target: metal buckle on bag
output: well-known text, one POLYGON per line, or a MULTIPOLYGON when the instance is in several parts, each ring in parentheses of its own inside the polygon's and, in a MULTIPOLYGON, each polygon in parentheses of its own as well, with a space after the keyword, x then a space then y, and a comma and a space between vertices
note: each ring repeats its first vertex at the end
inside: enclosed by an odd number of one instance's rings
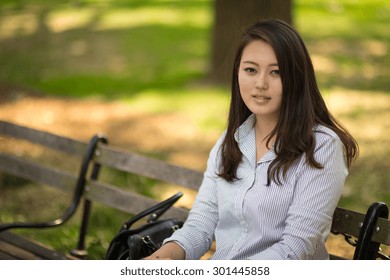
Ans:
POLYGON ((175 231, 179 229, 180 228, 179 225, 174 225, 173 227, 172 225, 172 230, 175 231))
POLYGON ((147 236, 142 237, 142 241, 146 244, 149 245, 150 244, 152 240, 151 240, 150 236, 147 235, 147 236))

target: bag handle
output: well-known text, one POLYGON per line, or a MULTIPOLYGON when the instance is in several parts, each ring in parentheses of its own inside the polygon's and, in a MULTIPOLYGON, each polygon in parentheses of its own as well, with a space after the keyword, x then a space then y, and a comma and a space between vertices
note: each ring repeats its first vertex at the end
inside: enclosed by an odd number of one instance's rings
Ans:
POLYGON ((123 224, 122 229, 123 230, 129 229, 130 228, 132 224, 150 214, 151 214, 148 220, 148 223, 155 221, 164 213, 179 199, 183 196, 183 192, 179 192, 167 199, 141 212, 134 216, 123 224))

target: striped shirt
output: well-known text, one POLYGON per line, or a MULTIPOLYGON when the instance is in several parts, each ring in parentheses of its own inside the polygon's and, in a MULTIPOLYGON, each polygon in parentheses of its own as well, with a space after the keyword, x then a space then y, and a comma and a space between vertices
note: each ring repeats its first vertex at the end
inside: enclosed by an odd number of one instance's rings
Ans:
POLYGON ((211 151, 202 183, 187 220, 182 228, 164 242, 175 241, 184 249, 187 259, 198 259, 206 253, 215 239, 217 249, 210 259, 329 259, 325 246, 325 242, 330 231, 333 213, 340 198, 345 179, 348 174, 343 154, 343 146, 337 135, 331 129, 318 125, 313 129, 316 144, 314 157, 324 168, 319 170, 308 165, 305 155, 298 158, 288 171, 285 178, 281 177, 282 186, 272 181, 267 187, 267 171, 270 164, 276 156, 274 150, 270 150, 256 163, 255 133, 254 128, 255 116, 251 115, 240 127, 234 136, 243 155, 243 160, 237 171, 237 177, 241 179, 230 183, 216 175, 220 168, 220 148, 225 134, 223 134, 211 151))

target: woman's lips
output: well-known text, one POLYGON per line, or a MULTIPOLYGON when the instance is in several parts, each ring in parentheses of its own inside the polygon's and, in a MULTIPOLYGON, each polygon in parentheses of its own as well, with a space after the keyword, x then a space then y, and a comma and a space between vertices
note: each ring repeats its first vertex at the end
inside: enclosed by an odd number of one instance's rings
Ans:
POLYGON ((253 96, 256 100, 263 101, 269 100, 272 98, 267 96, 261 95, 253 95, 253 96))

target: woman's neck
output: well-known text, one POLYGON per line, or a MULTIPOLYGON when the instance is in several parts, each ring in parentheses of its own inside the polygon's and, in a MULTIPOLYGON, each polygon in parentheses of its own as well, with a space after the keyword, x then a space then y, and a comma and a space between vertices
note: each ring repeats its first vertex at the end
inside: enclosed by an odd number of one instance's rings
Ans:
POLYGON ((274 144, 275 139, 275 135, 270 139, 268 138, 276 126, 278 120, 274 119, 268 119, 260 118, 256 117, 255 129, 256 141, 256 160, 257 162, 271 149, 274 144), (269 145, 267 147, 267 143, 268 141, 269 145))
POLYGON ((257 139, 262 141, 266 140, 267 136, 269 136, 271 133, 275 128, 277 124, 277 118, 263 118, 265 117, 259 118, 261 117, 256 116, 255 128, 256 136, 257 139))

